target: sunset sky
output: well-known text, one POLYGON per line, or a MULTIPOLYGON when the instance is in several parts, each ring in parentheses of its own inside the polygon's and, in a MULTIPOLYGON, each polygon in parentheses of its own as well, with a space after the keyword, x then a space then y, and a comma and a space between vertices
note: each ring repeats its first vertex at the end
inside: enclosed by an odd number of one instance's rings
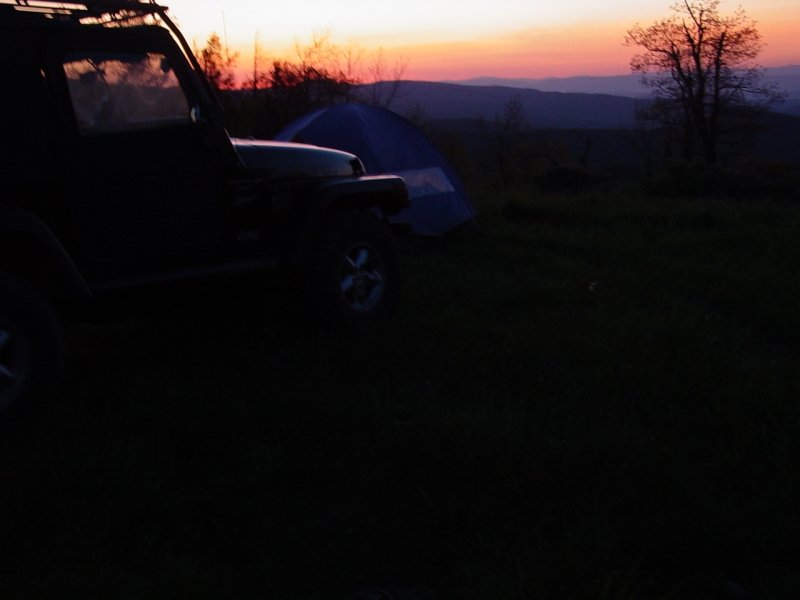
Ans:
MULTIPOLYGON (((435 81, 467 78, 481 75, 530 78, 625 74, 634 49, 622 45, 626 30, 638 22, 644 25, 669 14, 672 0, 553 0, 408 0, 388 2, 366 2, 359 0, 300 0, 288 3, 259 0, 163 0, 189 41, 202 48, 210 32, 218 32, 239 55, 239 67, 244 71, 252 68, 252 53, 256 37, 262 54, 267 58, 289 57, 294 43, 306 44, 316 34, 328 34, 333 43, 361 48, 367 53, 381 46, 389 65, 405 62, 404 78, 435 81)), ((800 64, 800 11, 797 0, 753 0, 742 3, 749 17, 754 18, 767 46, 759 60, 765 66, 800 64)), ((732 13, 740 2, 722 0, 721 13, 732 13)))

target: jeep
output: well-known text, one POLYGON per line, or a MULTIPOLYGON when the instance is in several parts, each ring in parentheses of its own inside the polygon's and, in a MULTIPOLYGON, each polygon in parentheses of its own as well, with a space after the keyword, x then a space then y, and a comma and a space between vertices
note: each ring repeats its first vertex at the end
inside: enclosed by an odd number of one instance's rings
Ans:
POLYGON ((392 229, 404 229, 387 219, 409 205, 407 190, 400 176, 366 175, 362 162, 353 154, 306 145, 231 138, 226 131, 223 108, 187 42, 164 8, 153 0, 109 0, 62 3, 44 0, 0 0, 0 64, 6 82, 0 95, 1 146, 0 211, 0 410, 52 387, 62 360, 60 322, 74 314, 90 314, 138 291, 229 280, 232 275, 268 276, 296 282, 307 307, 324 321, 361 329, 385 318, 395 304, 398 291, 397 253, 392 229))

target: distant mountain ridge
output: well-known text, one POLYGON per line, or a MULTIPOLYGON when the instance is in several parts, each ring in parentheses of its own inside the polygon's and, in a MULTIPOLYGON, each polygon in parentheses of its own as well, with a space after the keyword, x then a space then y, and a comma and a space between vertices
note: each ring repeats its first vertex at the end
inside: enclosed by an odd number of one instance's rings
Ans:
POLYGON ((642 84, 639 78, 633 75, 619 75, 615 76, 579 76, 560 78, 555 77, 538 79, 528 78, 506 78, 486 76, 454 81, 446 81, 442 83, 452 83, 462 85, 483 87, 492 86, 510 87, 520 89, 534 89, 545 92, 576 93, 597 93, 635 98, 646 97, 650 95, 650 90, 642 84))
MULTIPOLYGON (((640 99, 649 97, 652 91, 642 84, 639 75, 628 74, 612 76, 580 76, 560 78, 543 78, 539 79, 523 78, 480 77, 464 80, 442 82, 462 85, 480 87, 509 87, 517 89, 533 89, 544 92, 552 92, 590 94, 605 94, 640 99)), ((788 93, 786 102, 775 106, 774 111, 800 115, 800 65, 790 65, 788 66, 768 68, 765 73, 765 82, 773 84, 779 89, 788 93)))
MULTIPOLYGON (((414 81, 403 81, 399 86, 397 95, 390 108, 397 112, 405 115, 420 109, 425 118, 435 120, 472 119, 483 117, 490 120, 501 114, 508 102, 513 99, 520 102, 529 125, 534 128, 575 129, 615 129, 632 127, 635 122, 635 108, 645 101, 634 98, 604 94, 570 93, 553 92, 503 86, 484 86, 414 81)), ((395 85, 390 82, 372 84, 379 87, 395 85)))

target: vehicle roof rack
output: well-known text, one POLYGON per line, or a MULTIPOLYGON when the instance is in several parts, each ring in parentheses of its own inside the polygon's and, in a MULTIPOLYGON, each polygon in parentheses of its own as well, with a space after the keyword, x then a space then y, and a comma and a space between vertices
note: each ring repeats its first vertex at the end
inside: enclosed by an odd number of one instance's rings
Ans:
POLYGON ((106 0, 59 2, 51 0, 0 0, 0 7, 6 15, 15 14, 21 17, 25 16, 32 17, 38 14, 46 18, 62 21, 69 21, 80 22, 88 19, 103 23, 114 23, 153 15, 164 16, 167 10, 166 6, 159 5, 153 0, 106 0))
MULTIPOLYGON (((198 72, 202 72, 202 68, 199 64, 187 40, 169 16, 167 6, 159 4, 154 0, 76 0, 64 2, 53 0, 0 0, 0 16, 7 19, 15 15, 26 20, 38 15, 49 21, 70 22, 76 24, 91 23, 109 26, 120 25, 151 16, 161 22, 174 36, 193 68, 198 72)), ((216 95, 209 83, 203 78, 204 85, 210 96, 216 100, 216 95)))

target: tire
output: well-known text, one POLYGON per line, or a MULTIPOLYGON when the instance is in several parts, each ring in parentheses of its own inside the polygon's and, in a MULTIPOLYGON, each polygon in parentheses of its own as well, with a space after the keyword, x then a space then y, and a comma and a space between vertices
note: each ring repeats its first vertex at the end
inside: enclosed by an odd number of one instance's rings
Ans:
POLYGON ((20 281, 0 272, 0 413, 7 413, 55 391, 62 370, 63 360, 63 346, 60 322, 50 303, 41 295, 20 281))
POLYGON ((384 322, 396 308, 399 292, 398 254, 391 232, 372 212, 358 210, 340 210, 332 214, 324 223, 317 238, 305 276, 304 291, 306 305, 313 320, 324 326, 342 326, 349 329, 360 329, 384 322))

